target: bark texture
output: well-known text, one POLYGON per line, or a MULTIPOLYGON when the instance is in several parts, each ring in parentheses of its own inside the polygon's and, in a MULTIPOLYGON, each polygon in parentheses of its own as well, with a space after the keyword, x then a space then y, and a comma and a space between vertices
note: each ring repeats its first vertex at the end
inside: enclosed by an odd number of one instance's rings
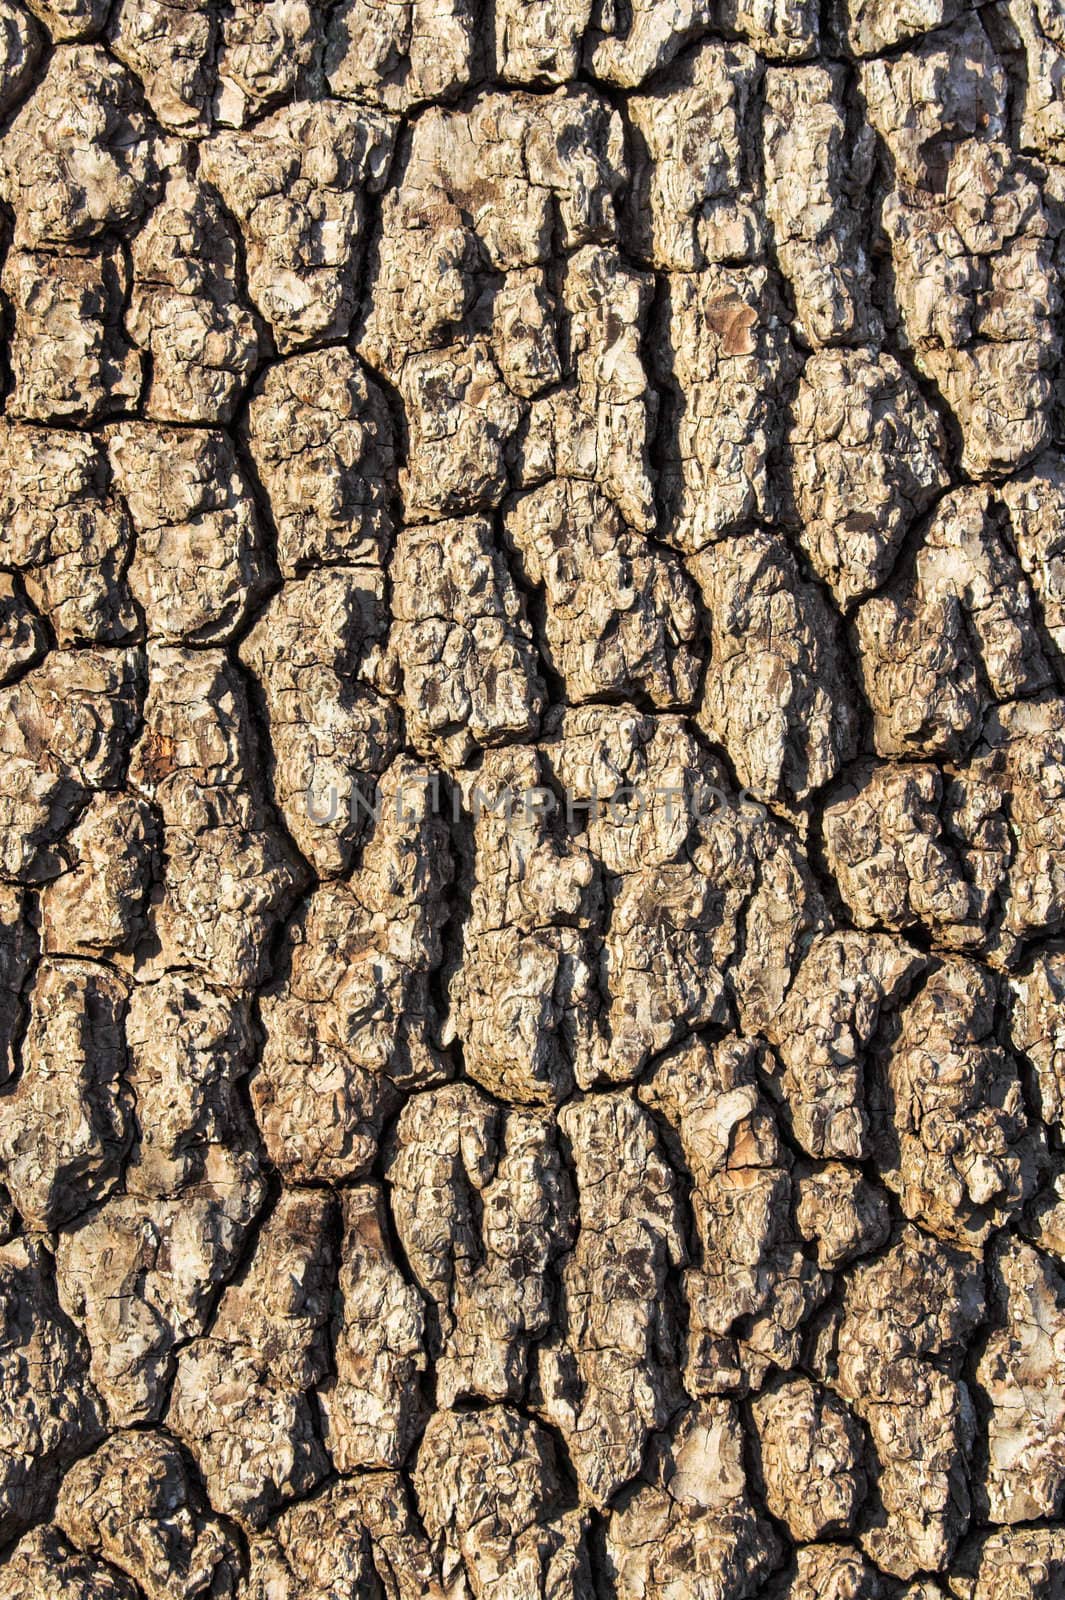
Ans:
POLYGON ((1065 1600, 1065 16, 1057 0, 106 0, 0 1, 0 1600, 1065 1600))

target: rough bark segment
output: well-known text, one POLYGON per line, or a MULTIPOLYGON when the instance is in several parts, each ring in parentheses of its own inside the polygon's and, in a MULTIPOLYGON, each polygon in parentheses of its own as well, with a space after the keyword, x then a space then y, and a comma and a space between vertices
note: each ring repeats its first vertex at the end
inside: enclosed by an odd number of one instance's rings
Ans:
POLYGON ((679 1402, 675 1317, 666 1289, 669 1273, 687 1260, 676 1179, 661 1152, 652 1120, 630 1093, 598 1095, 566 1106, 558 1122, 574 1153, 579 1227, 574 1248, 560 1268, 566 1331, 540 1345, 534 1385, 535 1407, 562 1431, 580 1483, 592 1502, 601 1506, 639 1471, 647 1437, 667 1422, 679 1402))
POLYGON ((0 1365, 5 1397, 5 1418, 0 1440, 0 1526, 7 1541, 46 1513, 62 1469, 98 1442, 104 1432, 105 1412, 86 1372, 86 1346, 57 1303, 50 1259, 40 1246, 17 1238, 0 1247, 0 1283, 4 1289, 3 1318, 0 1327, 0 1365))
POLYGON ((688 273, 716 261, 754 257, 763 241, 764 223, 756 192, 759 183, 754 156, 755 93, 762 73, 758 56, 747 47, 705 43, 682 59, 645 94, 631 96, 626 106, 636 134, 632 154, 633 172, 624 219, 625 234, 642 257, 658 267, 688 273))
POLYGON ((716 12, 720 23, 729 33, 736 32, 752 45, 768 60, 790 62, 806 60, 816 53, 820 42, 820 11, 810 0, 721 0, 716 12))
POLYGON ((28 8, 48 27, 53 39, 57 42, 89 37, 99 32, 107 16, 110 0, 28 0, 28 8))
POLYGON ((119 643, 136 632, 138 621, 125 577, 133 543, 130 520, 112 482, 105 451, 94 437, 11 423, 0 434, 0 515, 3 519, 0 558, 22 575, 29 600, 48 620, 60 645, 119 643))
POLYGON ((899 45, 912 42, 948 23, 971 8, 968 0, 907 0, 901 4, 896 0, 835 0, 831 12, 835 34, 856 57, 879 56, 899 45))
POLYGON ((402 681, 409 737, 426 756, 435 752, 448 764, 464 765, 478 748, 535 737, 545 696, 525 608, 486 518, 474 517, 402 530, 391 567, 394 627, 389 647, 396 674, 402 681))
POLYGON ((14 325, 9 354, 14 385, 7 409, 13 418, 59 425, 87 424, 137 407, 143 384, 143 357, 126 336, 123 318, 130 282, 125 257, 118 240, 106 237, 95 254, 10 250, 4 265, 0 285, 9 303, 14 325))
POLYGON ((568 251, 613 237, 616 225, 615 196, 624 180, 623 130, 619 116, 602 97, 582 88, 568 88, 543 97, 526 94, 486 94, 468 111, 431 110, 418 124, 399 199, 420 198, 422 205, 444 197, 471 216, 469 226, 486 251, 491 267, 504 271, 544 261, 552 252, 552 228, 557 218, 561 246, 568 251))
POLYGON ((872 171, 872 135, 864 125, 856 136, 848 127, 843 105, 844 69, 813 67, 770 69, 766 74, 764 143, 766 212, 779 265, 796 298, 796 331, 804 343, 817 347, 839 343, 859 343, 880 333, 880 320, 870 304, 870 266, 864 242, 863 208, 872 171))
POLYGON ((331 92, 339 98, 363 101, 398 113, 422 101, 447 100, 471 84, 478 64, 480 11, 474 0, 389 0, 383 5, 375 0, 344 0, 330 12, 326 31, 325 70, 331 92))
POLYGON ((310 567, 342 563, 373 564, 383 561, 392 541, 392 522, 389 507, 393 489, 394 455, 391 420, 381 392, 343 350, 332 348, 291 358, 270 367, 259 382, 248 409, 245 430, 247 445, 266 496, 277 537, 277 561, 286 578, 310 567))
MULTIPOLYGON (((28 902, 24 891, 18 886, 6 883, 0 886, 0 995, 3 1001, 0 1016, 0 1084, 7 1083, 18 1067, 16 1049, 24 1019, 22 996, 25 983, 32 971, 38 945, 27 918, 28 902)), ((0 1235, 6 1234, 6 1223, 0 1225, 0 1235)))
POLYGON ((886 146, 885 183, 879 224, 892 260, 889 320, 923 374, 935 384, 957 420, 962 438, 961 467, 974 478, 1002 478, 1034 456, 1050 439, 1050 375, 1060 350, 1054 324, 1058 295, 1041 195, 1005 143, 1007 77, 980 22, 968 17, 912 50, 862 66, 861 85, 868 116, 886 146))
POLYGON ((715 540, 776 514, 779 492, 770 464, 784 430, 783 397, 797 365, 787 335, 784 307, 764 266, 714 266, 695 274, 670 276, 653 314, 652 373, 663 390, 661 536, 684 552, 698 552, 715 540))
POLYGON ((503 382, 486 340, 474 340, 439 350, 412 355, 404 364, 399 383, 410 430, 410 463, 401 480, 408 514, 414 521, 454 516, 499 505, 504 496, 508 481, 505 452, 521 421, 521 409, 503 382))
POLYGON ((834 1270, 856 1257, 873 1253, 889 1240, 891 1229, 891 1210, 886 1193, 853 1166, 840 1162, 828 1162, 800 1173, 797 1180, 796 1224, 803 1238, 816 1243, 818 1263, 826 1271, 834 1270))
POLYGON ((828 1281, 804 1255, 792 1215, 793 1192, 789 1160, 769 1106, 759 1091, 760 1050, 752 1043, 726 1039, 711 1051, 701 1040, 664 1057, 639 1096, 665 1120, 666 1146, 676 1164, 691 1173, 694 1259, 684 1278, 689 1314, 685 1383, 690 1393, 708 1397, 761 1387, 774 1363, 786 1369, 794 1365, 804 1338, 803 1324, 828 1291, 828 1281))
POLYGON ((534 1600, 572 1595, 575 1600, 591 1600, 594 1592, 580 1513, 565 1510, 552 1439, 538 1424, 502 1405, 475 1412, 438 1412, 430 1422, 419 1451, 414 1481, 423 1520, 440 1553, 444 1585, 462 1581, 463 1568, 474 1600, 504 1600, 519 1593, 534 1600))
POLYGON ((152 809, 135 795, 95 793, 63 844, 64 869, 42 889, 40 904, 42 950, 53 954, 120 959, 131 955, 145 930, 148 897, 154 876, 159 833, 152 809))
POLYGON ((170 178, 161 201, 136 239, 132 251, 133 283, 126 325, 132 340, 151 356, 151 380, 142 399, 145 415, 163 421, 229 423, 240 400, 242 386, 257 364, 262 340, 260 325, 246 304, 237 281, 237 252, 233 228, 212 192, 180 172, 170 178))
POLYGON ((313 64, 318 53, 323 8, 319 0, 225 0, 219 8, 219 45, 217 61, 217 83, 213 108, 216 121, 224 126, 241 127, 259 119, 263 112, 289 100, 300 99, 313 82, 313 64))
POLYGON ((139 1600, 138 1590, 131 1582, 113 1568, 78 1553, 55 1527, 42 1526, 27 1535, 14 1549, 0 1581, 0 1592, 6 1600, 28 1600, 45 1593, 63 1594, 73 1600, 139 1600))
POLYGON ((250 1600, 299 1600, 303 1595, 328 1600, 351 1594, 383 1595, 384 1600, 443 1600, 428 1542, 412 1512, 403 1479, 397 1474, 375 1472, 334 1484, 311 1499, 287 1509, 275 1521, 271 1530, 250 1540, 249 1571, 246 1592, 250 1600))
POLYGON ((42 658, 47 646, 46 635, 38 616, 11 575, 0 574, 0 685, 5 685, 42 658))
POLYGON ((899 1018, 897 1036, 887 1048, 883 1062, 883 1103, 874 1142, 879 1166, 888 1184, 897 1191, 905 1214, 935 1235, 977 1246, 1034 1191, 1040 1166, 1040 1140, 1029 1128, 1017 1060, 999 1045, 993 1028, 997 994, 992 976, 966 961, 954 960, 936 966, 899 1018))
POLYGON ((139 657, 133 652, 55 651, 16 682, 6 686, 0 699, 0 741, 4 759, 0 780, 0 873, 8 880, 38 882, 56 875, 58 867, 52 848, 69 828, 92 791, 120 788, 138 721, 142 694, 139 657))
POLYGON ((332 877, 351 865, 353 844, 362 824, 356 794, 372 800, 376 781, 399 749, 400 733, 397 711, 370 686, 358 681, 360 665, 382 634, 385 626, 383 583, 377 570, 338 567, 310 573, 300 580, 287 583, 265 608, 241 647, 241 660, 256 673, 262 691, 274 761, 272 790, 291 836, 321 877, 332 877), (322 828, 314 818, 339 808, 338 826, 322 828))
POLYGON ((440 1005, 432 980, 442 956, 441 933, 448 914, 446 897, 453 871, 445 823, 435 806, 436 778, 432 772, 400 757, 388 771, 374 800, 377 811, 358 871, 346 882, 320 884, 291 923, 280 956, 277 976, 263 1000, 264 1049, 250 1088, 268 1152, 286 1178, 319 1180, 364 1177, 373 1165, 383 1124, 397 1112, 405 1092, 450 1076, 451 1066, 441 1049, 440 1005))
POLYGON ((1054 159, 1060 155, 1065 127, 1062 104, 1063 54, 1059 23, 1051 10, 1040 4, 1015 0, 995 8, 992 24, 993 32, 1012 71, 1023 73, 1018 134, 1020 147, 1054 159))
POLYGON ((688 1409, 672 1434, 658 1436, 652 1445, 646 1483, 623 1494, 609 1520, 606 1539, 607 1569, 621 1600, 665 1600, 683 1584, 694 1600, 712 1600, 718 1596, 744 1600, 756 1594, 778 1559, 779 1545, 768 1523, 756 1513, 748 1492, 739 1415, 732 1402, 716 1399, 688 1409))
POLYGON ((831 779, 854 751, 856 730, 853 706, 838 677, 838 664, 843 648, 836 617, 817 589, 802 580, 794 558, 781 536, 766 531, 720 540, 688 563, 702 592, 711 623, 711 657, 706 678, 701 720, 708 733, 725 745, 741 781, 760 799, 795 804, 831 779))
POLYGON ((925 967, 920 954, 903 943, 881 937, 842 932, 827 934, 814 942, 798 970, 783 1006, 768 1030, 783 1067, 781 1085, 794 1136, 811 1156, 858 1160, 868 1153, 865 1071, 867 1056, 883 1017, 889 1015, 925 967))
MULTIPOLYGON (((793 1576, 779 1581, 768 1590, 773 1600, 884 1600, 885 1588, 881 1576, 857 1549, 843 1544, 826 1543, 801 1546, 796 1553, 796 1570, 793 1576)), ((916 1596, 910 1595, 907 1600, 917 1600, 916 1596)), ((919 1600, 929 1600, 924 1595, 919 1600)))
POLYGON ((41 51, 42 40, 40 31, 30 17, 12 0, 5 0, 0 10, 0 111, 6 112, 32 81, 32 75, 41 51))
POLYGON ((391 1255, 385 1198, 377 1187, 366 1185, 343 1192, 343 1234, 340 1250, 339 1290, 343 1304, 336 1322, 334 1349, 336 1377, 320 1385, 324 1442, 336 1469, 345 1474, 369 1467, 401 1467, 426 1415, 418 1381, 425 1368, 423 1304, 419 1293, 407 1283, 391 1255))
POLYGON ((1001 495, 1008 512, 1010 529, 1021 565, 1038 603, 1045 631, 1044 648, 1049 647, 1060 683, 1065 645, 1065 572, 1061 542, 1059 512, 1065 487, 1061 457, 1056 453, 1047 453, 1026 470, 1002 487, 1001 495))
POLYGON ((807 1541, 852 1531, 867 1483, 861 1466, 862 1440, 857 1423, 840 1400, 801 1378, 763 1392, 752 1407, 760 1448, 760 1464, 768 1509, 785 1523, 793 1539, 807 1541))
POLYGON ((552 1268, 572 1238, 572 1199, 552 1123, 541 1113, 513 1110, 503 1116, 474 1089, 456 1085, 412 1099, 399 1118, 388 1164, 397 1233, 412 1271, 432 1307, 430 1341, 436 1357, 437 1399, 448 1406, 477 1395, 492 1400, 520 1400, 525 1388, 531 1344, 551 1330, 555 1298, 550 1286, 552 1268))
POLYGON ((1052 676, 1041 646, 1036 611, 1017 562, 996 522, 990 497, 979 489, 955 490, 937 505, 914 557, 882 593, 867 600, 858 611, 856 623, 865 688, 874 713, 874 739, 878 753, 885 756, 957 757, 969 751, 990 705, 1028 696, 1048 686, 1052 676))
POLYGON ((523 581, 543 592, 546 613, 542 649, 548 668, 562 680, 568 704, 608 695, 652 703, 663 710, 692 701, 698 687, 701 665, 693 647, 698 622, 691 590, 681 569, 626 526, 607 497, 589 484, 556 480, 520 498, 506 517, 507 540, 519 556, 523 581))
POLYGON ((126 1424, 158 1419, 165 1407, 176 1345, 202 1333, 217 1301, 219 1289, 233 1271, 265 1193, 252 1133, 236 1084, 248 1068, 254 1041, 247 1006, 188 973, 134 986, 126 1018, 129 1087, 136 1110, 133 1140, 125 1170, 124 1191, 78 1221, 60 1237, 56 1271, 63 1304, 85 1329, 92 1351, 91 1372, 115 1420, 126 1424))
POLYGON ((1065 1542, 1060 1527, 997 1530, 983 1538, 974 1540, 961 1551, 951 1581, 951 1591, 962 1600, 1006 1600, 1006 1596, 1019 1596, 1021 1600, 1040 1600, 1044 1596, 1051 1596, 1065 1573, 1065 1542))
POLYGON ((567 834, 564 822, 549 801, 544 761, 533 748, 519 747, 488 752, 479 769, 469 774, 458 796, 464 802, 463 833, 465 863, 459 886, 470 899, 461 959, 449 975, 451 1012, 445 1037, 461 1039, 467 1073, 488 1091, 517 1104, 561 1102, 584 1073, 592 1041, 586 1013, 591 994, 591 954, 583 932, 601 905, 600 878, 590 852, 567 834))
POLYGON ((237 1082, 248 1070, 255 1046, 248 1005, 189 972, 162 977, 157 983, 139 983, 131 995, 126 1029, 130 1053, 130 1081, 141 1113, 133 1160, 127 1172, 127 1187, 134 1192, 164 1196, 201 1185, 221 1147, 250 1142, 248 1121, 237 1093, 237 1082))
POLYGON ((966 773, 922 763, 869 763, 852 770, 846 782, 829 794, 823 824, 827 859, 851 916, 860 928, 879 927, 897 931, 923 926, 942 947, 962 950, 982 945, 1009 865, 1009 830, 999 786, 978 771, 971 783, 966 773))
POLYGON ((1010 1241, 996 1252, 993 1289, 1005 1325, 991 1333, 976 1371, 976 1379, 992 1408, 988 1428, 988 1469, 984 1490, 990 1522, 1012 1524, 1059 1515, 1065 1490, 1065 1453, 1062 1446, 1063 1381, 1061 1347, 1062 1320, 1065 1315, 1065 1284, 1053 1261, 1019 1241, 1010 1241))
POLYGON ((213 64, 217 38, 218 8, 206 7, 193 0, 112 0, 107 38, 110 51, 141 80, 146 101, 162 127, 193 139, 208 132, 211 122, 210 102, 214 83, 213 64))
MULTIPOLYGON (((366 196, 383 186, 393 151, 394 131, 386 118, 333 101, 306 102, 279 112, 244 133, 222 133, 204 144, 200 168, 234 214, 244 235, 249 296, 272 330, 281 352, 347 334, 356 302, 357 274, 363 248, 366 196)), ((274 8, 256 4, 254 10, 266 12, 274 8)))
POLYGON ((306 1495, 327 1472, 329 1463, 316 1429, 311 1387, 327 1370, 324 1328, 328 1317, 332 1285, 330 1240, 334 1221, 335 1202, 318 1190, 287 1190, 264 1225, 245 1275, 225 1290, 209 1337, 194 1340, 179 1356, 167 1421, 198 1461, 214 1505, 254 1528, 261 1526, 277 1506, 290 1497, 306 1495))
POLYGON ((400 391, 409 434, 408 464, 402 480, 408 518, 419 523, 499 506, 513 477, 531 487, 549 476, 596 480, 640 532, 654 525, 653 495, 648 475, 649 409, 640 350, 640 329, 654 288, 648 276, 632 271, 609 244, 617 232, 615 197, 625 180, 621 118, 599 96, 572 87, 546 96, 487 94, 463 112, 434 108, 416 121, 401 182, 386 198, 373 287, 359 350, 400 391), (563 257, 551 275, 543 271, 553 257, 563 257))
POLYGON ((948 482, 942 426, 917 386, 892 355, 868 349, 817 352, 804 367, 789 438, 794 500, 801 523, 800 540, 818 575, 828 584, 841 609, 879 588, 890 573, 912 523, 948 482))
POLYGON ((171 1200, 151 1192, 115 1199, 63 1235, 57 1258, 64 1305, 84 1328, 92 1347, 91 1371, 116 1423, 131 1424, 161 1420, 166 1408, 178 1347, 202 1334, 214 1308, 220 1286, 230 1278, 241 1255, 242 1246, 263 1202, 264 1188, 253 1156, 223 1146, 210 1150, 200 1178, 171 1200))
POLYGON ((706 29, 709 21, 709 8, 705 0, 672 0, 671 4, 658 9, 648 0, 639 0, 625 14, 600 5, 593 7, 593 24, 586 43, 585 59, 595 76, 626 88, 636 87, 658 69, 667 65, 693 37, 706 29))
POLYGON ((22 248, 81 243, 98 238, 106 228, 126 229, 139 220, 154 192, 156 173, 154 143, 131 76, 98 45, 60 45, 52 56, 45 79, 15 117, 0 147, 0 188, 16 215, 16 243, 22 248))
POLYGON ((116 1433, 92 1456, 76 1465, 65 1478, 56 1508, 56 1522, 76 1547, 129 1575, 150 1600, 194 1600, 202 1594, 220 1600, 235 1594, 240 1570, 240 1551, 223 1524, 211 1514, 177 1447, 161 1433, 116 1433))
POLYGON ((1005 961, 1014 957, 1020 942, 1057 934, 1065 921, 1065 840, 1061 827, 1063 816, 1059 800, 1061 780, 1060 756, 1065 746, 1065 705, 1057 698, 1012 702, 987 719, 986 743, 992 785, 1001 785, 1004 801, 1010 804, 1010 832, 1012 847, 1000 940, 1000 958, 1005 961))
POLYGON ((976 1413, 967 1386, 957 1376, 964 1347, 985 1311, 980 1260, 924 1236, 911 1226, 882 1258, 854 1268, 845 1291, 843 1316, 838 1329, 838 1390, 867 1425, 879 1465, 874 1515, 861 1541, 881 1569, 903 1578, 946 1567, 970 1519, 968 1465, 976 1434, 976 1413))
POLYGON ((157 805, 164 823, 164 873, 161 893, 152 902, 151 927, 158 945, 153 964, 159 970, 190 965, 224 983, 252 985, 265 975, 269 960, 269 937, 291 900, 299 875, 290 851, 267 813, 252 753, 250 716, 244 684, 222 652, 159 646, 151 653, 143 729, 134 756, 131 778, 157 805))
POLYGON ((544 86, 562 84, 576 77, 580 69, 582 40, 589 23, 593 0, 553 0, 552 4, 541 6, 533 0, 503 0, 495 9, 495 44, 497 68, 502 79, 510 83, 531 83, 544 86))
POLYGON ((228 438, 222 431, 178 428, 127 422, 113 425, 108 435, 109 459, 137 538, 127 575, 130 589, 142 610, 148 636, 169 643, 211 644, 231 637, 262 597, 270 573, 264 538, 246 480, 228 438))
POLYGON ((1065 1122, 1065 1015, 1061 1008, 1065 993, 1065 951, 1058 945, 1036 953, 1027 970, 1011 979, 1012 1003, 1010 1035, 1014 1048, 1029 1062, 1035 1073, 1035 1106, 1047 1128, 1060 1128, 1065 1122))
POLYGON ((0 1160, 6 1184, 23 1216, 32 1227, 50 1229, 74 1216, 115 1188, 131 1136, 132 1097, 125 1079, 126 1058, 123 1023, 128 986, 106 966, 82 960, 52 958, 40 965, 29 1001, 30 1017, 23 1053, 23 1070, 6 1100, 0 1142, 0 1160))

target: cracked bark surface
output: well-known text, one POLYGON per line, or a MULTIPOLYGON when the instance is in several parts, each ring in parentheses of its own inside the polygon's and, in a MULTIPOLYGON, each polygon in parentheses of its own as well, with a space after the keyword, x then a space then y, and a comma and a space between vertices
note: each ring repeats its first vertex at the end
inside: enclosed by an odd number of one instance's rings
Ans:
POLYGON ((1048 0, 183 0, 0 0, 0 1600, 1063 1600, 1065 1566, 1065 25, 1048 0))

